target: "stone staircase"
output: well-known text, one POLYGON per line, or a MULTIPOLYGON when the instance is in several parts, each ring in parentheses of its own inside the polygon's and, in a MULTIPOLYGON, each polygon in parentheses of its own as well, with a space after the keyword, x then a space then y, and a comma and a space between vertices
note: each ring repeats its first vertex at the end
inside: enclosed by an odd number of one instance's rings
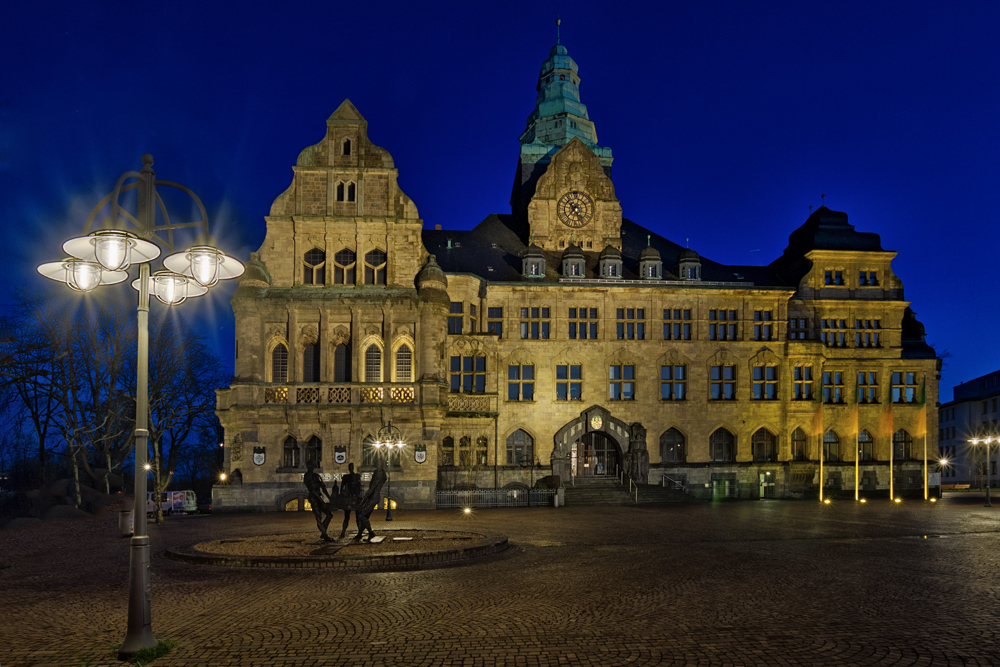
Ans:
MULTIPOLYGON (((637 505, 635 488, 629 493, 629 484, 621 485, 615 478, 599 477, 597 478, 576 478, 575 483, 565 486, 565 502, 567 506, 630 505, 637 505)), ((638 504, 658 504, 691 502, 692 498, 682 491, 655 485, 638 485, 638 504)))

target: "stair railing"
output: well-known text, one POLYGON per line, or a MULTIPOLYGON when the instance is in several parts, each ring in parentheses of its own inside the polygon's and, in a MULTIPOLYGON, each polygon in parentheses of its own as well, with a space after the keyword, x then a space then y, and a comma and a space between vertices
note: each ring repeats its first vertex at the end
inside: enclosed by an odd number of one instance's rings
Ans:
POLYGON ((629 484, 629 495, 632 496, 634 491, 634 502, 638 505, 638 495, 639 487, 632 479, 630 475, 620 466, 616 465, 616 478, 624 487, 624 481, 627 477, 629 484))
POLYGON ((667 475, 663 475, 661 479, 662 486, 666 487, 668 481, 680 489, 685 493, 688 493, 688 490, 686 486, 678 480, 671 477, 667 475))

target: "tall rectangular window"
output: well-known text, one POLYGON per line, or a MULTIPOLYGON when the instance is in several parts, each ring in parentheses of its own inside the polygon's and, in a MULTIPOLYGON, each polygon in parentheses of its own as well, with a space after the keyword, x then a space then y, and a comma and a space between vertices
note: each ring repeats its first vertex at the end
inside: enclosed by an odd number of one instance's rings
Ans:
POLYGON ((609 396, 610 400, 633 400, 635 387, 635 365, 611 365, 609 368, 609 396))
POLYGON ((735 381, 736 369, 735 365, 714 365, 710 367, 710 394, 711 400, 735 400, 736 396, 735 391, 735 381))
POLYGON ((596 339, 598 332, 598 322, 597 317, 599 311, 595 308, 589 308, 579 307, 579 308, 568 308, 568 337, 571 339, 596 339))
MULTIPOLYGON (((904 372, 894 371, 891 376, 892 386, 892 403, 915 403, 917 400, 917 373, 908 371, 904 372)), ((983 401, 983 412, 986 413, 987 402, 983 401)))
POLYGON ((820 324, 820 341, 824 343, 827 347, 847 347, 847 331, 846 320, 842 319, 821 319, 820 324))
POLYGON ((569 400, 577 401, 581 400, 582 394, 581 372, 582 370, 582 365, 556 365, 556 400, 564 401, 569 400))
POLYGON ((450 315, 448 319, 448 333, 455 335, 462 334, 463 324, 463 302, 451 302, 450 307, 450 315))
POLYGON ((547 307, 521 307, 520 335, 521 339, 549 339, 550 335, 550 309, 547 307))
POLYGON ((618 340, 631 339, 643 340, 645 337, 645 313, 644 308, 617 308, 617 336, 618 340))
POLYGON ((661 367, 661 400, 684 400, 686 396, 686 370, 684 365, 666 365, 661 367))
POLYGON ((859 371, 858 376, 857 399, 858 403, 864 403, 869 404, 878 403, 878 385, 876 372, 871 372, 859 371))
POLYGON ((880 319, 856 319, 855 334, 855 346, 859 348, 876 348, 881 347, 881 323, 880 319))
POLYGON ((663 340, 691 340, 691 309, 663 309, 663 340))
POLYGON ((795 366, 793 369, 793 385, 792 400, 812 400, 813 371, 812 366, 795 366))
POLYGON ((807 339, 807 322, 806 318, 789 318, 788 336, 788 340, 803 340, 807 339))
POLYGON ((513 401, 534 401, 534 380, 533 365, 508 365, 508 400, 513 401))
POLYGON ((452 393, 485 393, 486 358, 482 356, 451 356, 451 362, 450 389, 452 393))
POLYGON ((499 338, 503 338, 503 307, 488 307, 487 314, 487 332, 496 334, 499 338))
POLYGON ((823 371, 823 402, 827 404, 840 404, 844 403, 844 387, 843 372, 839 371, 823 371))
POLYGON ((753 373, 752 388, 753 392, 752 397, 755 400, 773 400, 777 399, 777 366, 769 365, 771 366, 753 366, 753 373))
POLYGON ((772 310, 755 310, 754 315, 754 340, 761 341, 769 341, 774 340, 774 327, 772 319, 772 310))
POLYGON ((737 310, 710 309, 709 312, 709 340, 737 340, 738 333, 737 326, 737 310))

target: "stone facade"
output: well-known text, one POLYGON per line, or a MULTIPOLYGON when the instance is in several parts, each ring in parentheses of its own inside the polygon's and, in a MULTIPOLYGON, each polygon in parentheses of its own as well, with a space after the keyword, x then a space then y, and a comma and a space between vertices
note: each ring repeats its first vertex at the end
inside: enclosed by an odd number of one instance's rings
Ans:
POLYGON ((306 460, 317 459, 323 475, 335 480, 352 461, 367 473, 375 463, 369 443, 390 422, 408 445, 391 467, 391 499, 405 507, 434 507, 437 490, 524 488, 537 482, 564 487, 594 477, 627 475, 640 483, 674 485, 698 496, 775 497, 829 493, 920 492, 924 483, 924 450, 936 454, 938 363, 892 269, 893 252, 883 250, 876 234, 855 231, 845 215, 822 207, 791 233, 785 254, 767 266, 723 266, 625 219, 611 179, 611 149, 596 145, 596 131, 579 99, 577 66, 559 44, 542 66, 537 104, 524 133, 509 214, 492 214, 469 232, 424 226, 413 203, 400 191, 392 157, 367 139, 367 122, 348 100, 329 118, 325 138, 299 155, 290 187, 275 200, 267 220, 267 234, 233 297, 237 337, 236 380, 218 395, 218 413, 226 432, 226 466, 236 482, 215 488, 219 509, 276 510, 301 507, 306 460))

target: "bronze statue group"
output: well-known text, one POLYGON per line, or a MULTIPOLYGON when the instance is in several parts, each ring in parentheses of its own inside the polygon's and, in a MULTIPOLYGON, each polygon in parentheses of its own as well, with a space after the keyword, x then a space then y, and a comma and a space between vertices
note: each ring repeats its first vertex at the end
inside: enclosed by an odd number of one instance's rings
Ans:
POLYGON ((362 493, 361 475, 355 472, 353 463, 349 464, 349 472, 345 474, 339 485, 335 482, 329 491, 316 469, 316 463, 310 460, 307 464, 307 472, 303 478, 308 492, 308 499, 323 541, 333 541, 326 532, 336 510, 343 510, 345 514, 340 539, 344 538, 348 527, 351 512, 355 512, 355 520, 358 532, 354 539, 360 540, 367 529, 369 542, 375 535, 370 522, 371 514, 377 506, 380 499, 381 489, 387 478, 384 466, 378 464, 366 492, 362 493))

